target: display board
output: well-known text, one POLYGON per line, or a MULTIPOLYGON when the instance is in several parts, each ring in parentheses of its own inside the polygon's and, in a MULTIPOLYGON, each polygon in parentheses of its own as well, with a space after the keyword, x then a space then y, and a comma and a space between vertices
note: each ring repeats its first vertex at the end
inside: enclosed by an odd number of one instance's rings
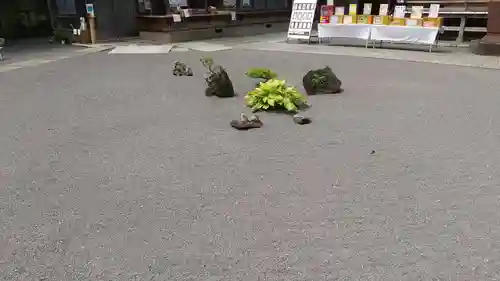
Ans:
POLYGON ((316 0, 294 0, 294 1, 288 32, 288 39, 310 39, 313 22, 317 3, 316 0))

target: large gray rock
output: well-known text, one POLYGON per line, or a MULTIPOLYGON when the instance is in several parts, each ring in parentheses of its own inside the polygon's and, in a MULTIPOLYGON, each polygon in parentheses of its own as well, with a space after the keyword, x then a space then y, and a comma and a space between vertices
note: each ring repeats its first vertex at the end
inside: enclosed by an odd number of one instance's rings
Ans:
POLYGON ((326 67, 322 69, 312 70, 307 73, 303 78, 303 85, 308 95, 325 94, 331 94, 338 93, 342 92, 341 82, 333 72, 330 67, 326 66, 326 67))
POLYGON ((205 92, 206 96, 216 96, 221 98, 234 97, 235 95, 234 88, 231 80, 229 76, 224 68, 220 66, 213 66, 215 67, 210 67, 209 72, 206 74, 205 79, 207 86, 205 92))

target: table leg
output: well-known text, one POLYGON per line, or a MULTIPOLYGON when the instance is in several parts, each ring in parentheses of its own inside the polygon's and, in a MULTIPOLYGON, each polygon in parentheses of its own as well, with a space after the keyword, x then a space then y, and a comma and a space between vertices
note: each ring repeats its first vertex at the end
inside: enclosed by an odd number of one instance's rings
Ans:
POLYGON ((459 30, 458 32, 458 36, 456 40, 457 43, 459 44, 463 43, 464 39, 465 28, 466 24, 467 17, 464 15, 463 15, 459 18, 461 19, 460 24, 459 30))

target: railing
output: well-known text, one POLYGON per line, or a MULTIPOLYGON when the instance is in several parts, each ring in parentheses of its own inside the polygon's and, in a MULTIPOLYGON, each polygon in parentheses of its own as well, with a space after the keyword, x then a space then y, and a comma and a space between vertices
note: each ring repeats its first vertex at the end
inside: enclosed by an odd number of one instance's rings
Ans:
MULTIPOLYGON (((486 32, 486 26, 467 26, 467 19, 474 18, 478 18, 483 19, 487 18, 488 12, 488 0, 408 0, 407 3, 409 7, 407 13, 411 13, 411 6, 426 6, 432 4, 440 4, 439 15, 445 19, 460 19, 460 26, 447 25, 446 22, 442 30, 449 31, 457 31, 458 35, 456 39, 457 43, 462 43, 464 40, 464 36, 465 32, 486 32)), ((428 14, 428 9, 424 9, 424 14, 428 14)))
POLYGON ((469 12, 487 12, 487 7, 489 0, 428 0, 430 1, 424 0, 409 0, 406 4, 413 5, 438 4, 440 4, 443 11, 444 12, 448 11, 446 10, 460 12, 458 11, 469 12))

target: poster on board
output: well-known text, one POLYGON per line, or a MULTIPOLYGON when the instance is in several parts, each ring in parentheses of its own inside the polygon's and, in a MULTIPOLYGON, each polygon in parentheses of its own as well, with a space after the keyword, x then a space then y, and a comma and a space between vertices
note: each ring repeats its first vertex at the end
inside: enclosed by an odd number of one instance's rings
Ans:
POLYGON ((292 10, 288 32, 287 39, 310 39, 313 22, 317 3, 316 0, 294 0, 292 10))

